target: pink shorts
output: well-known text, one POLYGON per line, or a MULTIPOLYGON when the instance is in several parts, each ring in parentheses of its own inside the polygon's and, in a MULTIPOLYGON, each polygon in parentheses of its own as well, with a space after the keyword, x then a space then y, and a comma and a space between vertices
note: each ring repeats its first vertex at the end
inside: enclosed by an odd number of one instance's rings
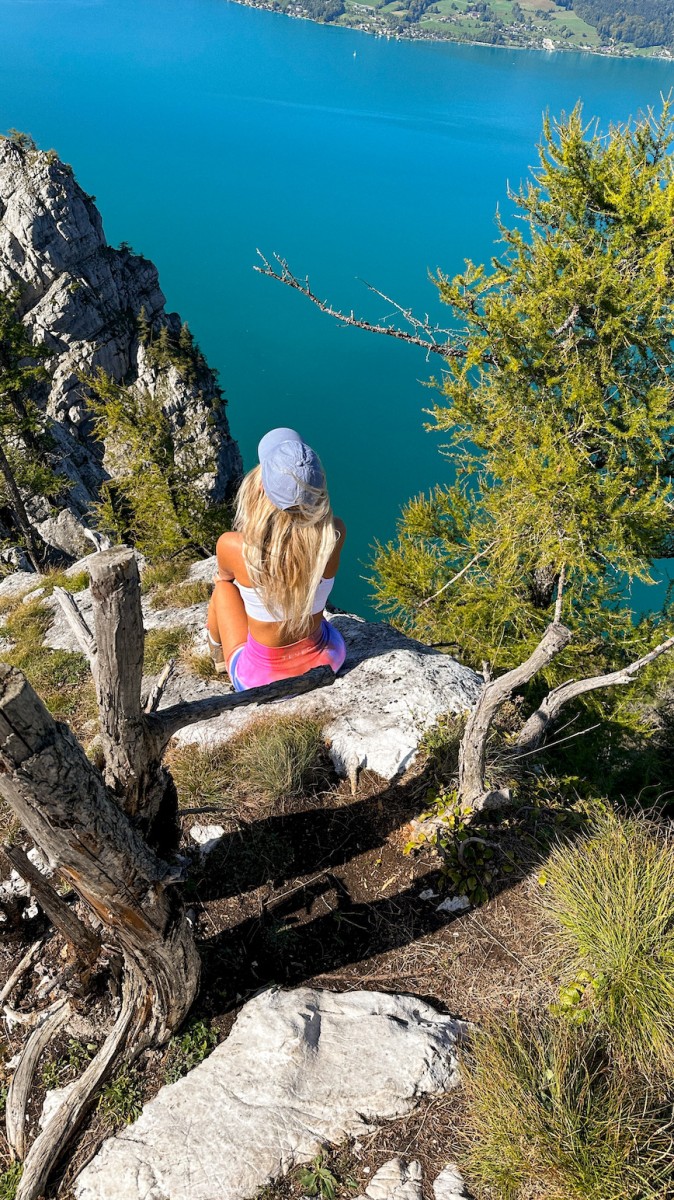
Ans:
POLYGON ((235 691, 243 691, 279 680, 300 676, 316 666, 329 665, 336 674, 346 658, 346 648, 343 637, 333 624, 324 619, 317 631, 309 636, 291 645, 275 648, 262 645, 249 634, 246 643, 234 651, 228 663, 228 669, 235 691))

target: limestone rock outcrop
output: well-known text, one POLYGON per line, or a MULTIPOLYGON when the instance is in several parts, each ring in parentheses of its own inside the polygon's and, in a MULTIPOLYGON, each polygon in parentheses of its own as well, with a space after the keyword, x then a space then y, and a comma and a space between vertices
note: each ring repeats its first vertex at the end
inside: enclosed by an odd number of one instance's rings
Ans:
MULTIPOLYGON (((244 1200, 296 1164, 309 1161, 324 1145, 366 1132, 375 1123, 408 1114, 421 1098, 446 1092, 459 1081, 454 1049, 464 1027, 415 997, 364 991, 342 994, 305 988, 287 992, 270 989, 246 1003, 228 1037, 205 1061, 176 1083, 162 1088, 135 1123, 107 1142, 80 1175, 75 1186, 76 1200, 244 1200)), ((412 1200, 412 1189, 406 1189, 398 1199, 412 1200)))
POLYGON ((77 184, 71 168, 50 151, 45 153, 11 139, 0 139, 0 291, 20 289, 19 311, 34 340, 44 342, 53 356, 49 362, 51 377, 43 402, 53 422, 54 465, 68 484, 62 511, 56 519, 46 502, 35 501, 28 511, 45 541, 77 558, 92 548, 82 530, 103 481, 119 468, 93 439, 87 400, 88 390, 83 378, 100 368, 113 380, 159 399, 170 426, 177 463, 189 463, 190 477, 203 498, 216 503, 230 495, 242 471, 238 444, 231 437, 222 395, 215 376, 201 358, 187 370, 179 362, 152 355, 139 336, 139 319, 142 309, 146 325, 157 338, 165 327, 176 340, 182 324, 177 314, 167 313, 155 265, 126 246, 115 249, 107 244, 100 215, 92 198, 77 184))

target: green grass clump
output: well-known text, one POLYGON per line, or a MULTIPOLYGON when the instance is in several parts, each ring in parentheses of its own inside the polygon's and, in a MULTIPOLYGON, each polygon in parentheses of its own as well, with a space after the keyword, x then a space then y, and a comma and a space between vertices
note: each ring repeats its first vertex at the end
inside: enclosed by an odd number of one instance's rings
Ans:
POLYGON ((511 1020, 484 1029, 475 1039, 465 1075, 472 1139, 464 1164, 471 1184, 481 1195, 507 1200, 640 1200, 664 1200, 671 1177, 671 1107, 663 1105, 640 1076, 629 1078, 611 1069, 606 1044, 597 1028, 575 1027, 550 1015, 538 1022, 511 1020))
POLYGON ((616 1055, 647 1070, 660 1066, 671 1073, 674 1068, 674 836, 643 819, 605 814, 575 845, 556 848, 546 866, 545 904, 557 924, 564 962, 570 976, 586 972, 593 978, 594 1014, 608 1031, 616 1055))
POLYGON ((155 609, 161 609, 169 607, 184 608, 210 600, 212 585, 204 580, 189 581, 174 584, 154 589, 150 596, 151 606, 155 609))
POLYGON ((197 807, 203 805, 225 805, 233 779, 231 750, 229 744, 206 748, 195 745, 188 745, 173 751, 166 760, 177 789, 179 805, 183 807, 197 807))
POLYGON ((0 1200, 15 1200, 16 1194, 23 1171, 23 1164, 19 1162, 14 1162, 4 1171, 0 1172, 0 1200))
POLYGON ((176 585, 186 580, 190 567, 190 561, 182 555, 152 563, 144 568, 141 579, 141 590, 143 594, 151 594, 155 589, 166 588, 176 585))
POLYGON ((7 615, 1 633, 14 643, 12 650, 4 654, 4 661, 22 671, 51 713, 57 717, 69 720, 76 729, 83 723, 94 718, 96 714, 95 689, 86 657, 82 654, 59 650, 51 650, 43 646, 43 640, 53 620, 52 612, 38 599, 20 605, 7 615))
POLYGON ((90 578, 87 571, 83 570, 70 575, 66 571, 53 570, 48 572, 40 579, 39 586, 44 589, 44 594, 51 595, 56 587, 60 587, 73 594, 83 591, 89 586, 90 578))
POLYGON ((240 785, 272 802, 285 797, 298 796, 309 790, 326 775, 325 764, 325 747, 321 723, 315 720, 292 717, 275 718, 266 717, 250 725, 231 744, 233 774, 240 785))
POLYGON ((161 671, 171 658, 177 657, 192 642, 192 633, 185 627, 178 626, 173 628, 163 629, 153 629, 146 632, 144 647, 144 673, 149 674, 155 674, 161 671))
POLYGON ((298 796, 310 790, 327 777, 324 743, 321 724, 313 719, 265 717, 253 723, 226 744, 210 748, 188 745, 173 751, 166 760, 176 785, 180 807, 197 807, 203 805, 218 805, 225 809, 230 806, 233 816, 238 815, 238 797, 244 793, 268 804, 285 797, 298 796))
POLYGON ((180 1034, 173 1037, 169 1043, 164 1070, 165 1083, 173 1083, 185 1075, 207 1057, 217 1044, 217 1033, 204 1021, 196 1020, 190 1022, 186 1029, 180 1034))

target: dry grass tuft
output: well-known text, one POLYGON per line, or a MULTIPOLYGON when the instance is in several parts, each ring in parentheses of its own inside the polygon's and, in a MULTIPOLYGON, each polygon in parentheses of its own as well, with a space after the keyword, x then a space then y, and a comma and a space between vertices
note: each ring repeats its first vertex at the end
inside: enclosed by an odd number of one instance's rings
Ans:
POLYGON ((151 594, 155 589, 168 587, 182 582, 186 579, 190 568, 190 560, 184 557, 176 557, 157 562, 146 566, 142 572, 141 583, 142 594, 151 594))
POLYGON ((43 640, 52 622, 52 613, 39 598, 18 606, 7 615, 2 631, 14 644, 12 650, 4 654, 4 661, 22 671, 52 714, 59 718, 68 720, 77 731, 88 721, 94 718, 97 712, 94 686, 87 660, 83 654, 45 648, 43 640))
POLYGON ((171 658, 175 658, 188 649, 192 642, 193 636, 190 630, 180 625, 172 628, 160 629, 152 629, 146 632, 144 646, 144 672, 149 675, 155 674, 161 671, 171 658))
POLYGON ((150 603, 153 609, 161 609, 170 607, 183 608, 189 607, 209 600, 212 592, 212 584, 201 580, 192 581, 188 580, 155 588, 150 595, 150 603))
POLYGON ((546 867, 545 903, 558 928, 565 966, 570 976, 586 970, 594 978, 595 1016, 607 1029, 616 1055, 646 1070, 661 1067, 666 1073, 674 1071, 674 836, 640 817, 618 817, 607 813, 575 845, 555 849, 546 867))
POLYGON ((225 808, 233 798, 230 793, 232 782, 232 766, 230 745, 225 744, 207 748, 195 745, 187 745, 171 751, 166 760, 177 789, 180 807, 199 807, 205 805, 216 805, 225 808))
POLYGON ((180 807, 199 807, 205 805, 218 805, 224 809, 231 807, 236 816, 240 795, 251 795, 267 804, 301 795, 327 780, 329 774, 321 723, 316 720, 290 717, 265 717, 255 722, 226 744, 210 748, 186 746, 173 751, 166 760, 176 784, 180 807))
POLYGON ((325 746, 321 723, 317 720, 292 717, 265 717, 253 723, 236 738, 232 745, 233 768, 238 783, 248 790, 266 797, 269 801, 298 796, 309 790, 326 777, 325 746))
POLYGON ((468 1176, 479 1196, 508 1200, 637 1200, 664 1200, 671 1169, 671 1103, 668 1109, 639 1075, 631 1079, 612 1070, 602 1035, 595 1027, 573 1027, 565 1021, 549 1016, 539 1022, 516 1020, 492 1025, 477 1035, 464 1075, 470 1109, 472 1141, 464 1159, 468 1176))

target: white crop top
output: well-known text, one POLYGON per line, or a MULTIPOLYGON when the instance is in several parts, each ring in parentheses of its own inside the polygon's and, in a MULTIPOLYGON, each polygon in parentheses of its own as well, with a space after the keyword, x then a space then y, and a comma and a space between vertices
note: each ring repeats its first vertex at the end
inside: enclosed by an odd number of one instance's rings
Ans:
MULTIPOLYGON (((280 618, 270 613, 256 589, 252 587, 246 587, 234 578, 232 581, 238 589, 241 595, 247 615, 255 620, 262 622, 277 622, 280 618)), ((324 611, 326 602, 334 584, 334 577, 328 579, 322 578, 316 590, 312 607, 312 615, 317 615, 324 611)))

